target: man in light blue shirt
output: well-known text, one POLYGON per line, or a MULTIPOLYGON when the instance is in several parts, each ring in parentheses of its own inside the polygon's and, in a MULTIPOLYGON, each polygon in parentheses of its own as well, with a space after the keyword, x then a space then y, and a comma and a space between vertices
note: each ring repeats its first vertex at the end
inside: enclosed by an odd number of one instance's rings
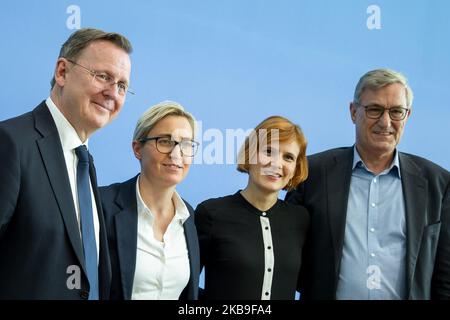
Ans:
POLYGON ((354 98, 350 105, 350 115, 355 126, 356 140, 354 146, 329 150, 308 157, 309 178, 286 197, 288 201, 306 206, 311 215, 311 225, 305 250, 301 278, 303 290, 300 296, 305 299, 450 299, 450 172, 423 158, 398 151, 397 147, 408 119, 411 115, 413 94, 404 75, 389 69, 377 69, 363 75, 356 86, 354 98))
POLYGON ((400 166, 397 153, 396 152, 392 164, 378 175, 374 175, 367 167, 361 159, 355 146, 347 211, 347 216, 342 257, 336 297, 340 299, 404 299, 406 286, 405 269, 406 247, 406 230, 405 209, 401 184, 400 166))

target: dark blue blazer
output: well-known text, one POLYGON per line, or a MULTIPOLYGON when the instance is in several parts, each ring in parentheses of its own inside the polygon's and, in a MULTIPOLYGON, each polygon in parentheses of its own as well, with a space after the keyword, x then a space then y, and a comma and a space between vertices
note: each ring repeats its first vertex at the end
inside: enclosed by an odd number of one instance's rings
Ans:
MULTIPOLYGON (((126 182, 113 184, 109 186, 100 188, 101 197, 106 221, 112 269, 111 299, 116 300, 127 300, 131 299, 136 263, 138 221, 136 195, 136 185, 137 175, 126 182)), ((198 291, 200 267, 199 247, 196 228, 194 222, 194 210, 185 200, 185 203, 191 216, 183 223, 189 257, 190 273, 190 280, 180 296, 180 300, 194 300, 198 299, 198 291)))
MULTIPOLYGON (((89 285, 85 271, 82 244, 74 203, 62 147, 56 126, 47 105, 43 102, 33 111, 12 119, 0 123, 0 299, 84 299, 88 297, 89 285), (77 265, 80 272, 72 272, 78 268, 72 267, 77 265)), ((111 273, 104 220, 96 182, 95 170, 91 158, 90 175, 97 206, 100 228, 100 248, 99 271, 100 298, 108 298, 111 273)))

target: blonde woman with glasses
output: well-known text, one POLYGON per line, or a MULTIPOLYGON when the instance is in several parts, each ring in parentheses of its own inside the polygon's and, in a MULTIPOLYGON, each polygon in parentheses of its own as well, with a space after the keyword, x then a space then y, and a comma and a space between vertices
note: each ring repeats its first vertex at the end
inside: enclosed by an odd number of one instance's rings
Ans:
POLYGON ((199 275, 199 249, 192 207, 180 197, 175 188, 186 176, 198 146, 194 140, 195 118, 178 103, 167 101, 151 107, 140 117, 135 130, 132 145, 134 154, 140 163, 141 169, 140 173, 128 181, 101 188, 102 203, 105 212, 112 267, 112 280, 111 299, 166 300, 197 300, 199 275))

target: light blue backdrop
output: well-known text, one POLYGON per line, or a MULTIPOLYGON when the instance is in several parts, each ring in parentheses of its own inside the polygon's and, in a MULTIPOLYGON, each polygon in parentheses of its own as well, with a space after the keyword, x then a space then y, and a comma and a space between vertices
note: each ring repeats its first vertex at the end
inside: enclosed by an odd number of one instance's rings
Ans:
MULTIPOLYGON (((0 67, 3 83, 0 90, 0 120, 21 114, 32 109, 49 94, 49 83, 60 47, 76 27, 94 27, 122 33, 130 39, 135 47, 132 56, 132 86, 138 95, 128 99, 120 115, 112 124, 92 136, 90 147, 95 159, 100 185, 125 180, 138 173, 139 167, 131 152, 131 137, 137 118, 151 105, 166 99, 178 101, 202 121, 203 131, 213 128, 221 130, 253 127, 267 116, 275 114, 286 116, 301 125, 309 141, 308 154, 339 146, 351 145, 354 140, 354 128, 349 116, 348 106, 359 77, 368 70, 380 67, 390 67, 406 74, 415 93, 413 113, 407 125, 400 149, 423 156, 439 164, 448 170, 450 166, 449 136, 450 44, 450 2, 445 0, 417 0, 413 1, 317 0, 278 1, 272 0, 196 0, 64 1, 56 0, 36 1, 17 0, 0 3, 0 27, 3 31, 0 67)), ((201 200, 232 193, 245 186, 246 176, 237 172, 232 164, 196 164, 178 190, 195 207, 201 200)), ((212 141, 203 141, 204 147, 212 141)))

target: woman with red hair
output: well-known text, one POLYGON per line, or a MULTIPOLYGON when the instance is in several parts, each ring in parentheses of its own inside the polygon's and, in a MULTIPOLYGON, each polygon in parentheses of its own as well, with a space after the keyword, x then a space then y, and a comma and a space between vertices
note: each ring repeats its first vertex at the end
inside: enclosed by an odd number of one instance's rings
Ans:
POLYGON ((206 200, 197 206, 195 218, 200 246, 201 265, 205 267, 205 287, 201 298, 212 300, 220 299, 243 300, 295 299, 301 263, 302 249, 309 223, 309 214, 304 207, 291 204, 279 199, 278 195, 281 190, 292 190, 298 184, 306 179, 308 174, 306 155, 306 140, 299 126, 280 116, 272 116, 261 122, 247 138, 238 156, 238 171, 247 173, 249 178, 246 187, 232 195, 206 200))

